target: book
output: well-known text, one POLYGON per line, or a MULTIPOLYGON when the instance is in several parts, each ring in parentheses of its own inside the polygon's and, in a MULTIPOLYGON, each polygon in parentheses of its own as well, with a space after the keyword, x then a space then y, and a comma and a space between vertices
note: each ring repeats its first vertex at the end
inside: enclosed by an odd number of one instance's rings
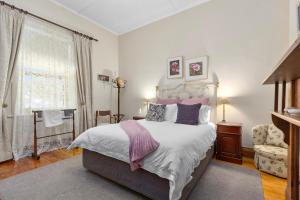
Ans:
POLYGON ((288 108, 285 108, 285 111, 290 114, 293 115, 300 115, 300 108, 297 108, 292 107, 288 108))

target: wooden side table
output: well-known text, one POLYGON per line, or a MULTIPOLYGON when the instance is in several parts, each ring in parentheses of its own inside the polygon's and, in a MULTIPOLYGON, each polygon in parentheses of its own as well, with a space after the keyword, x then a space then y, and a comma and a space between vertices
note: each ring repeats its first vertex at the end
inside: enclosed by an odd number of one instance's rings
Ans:
POLYGON ((216 158, 222 160, 231 162, 239 164, 242 164, 242 150, 241 146, 242 132, 242 124, 240 123, 230 123, 224 122, 226 123, 219 122, 221 123, 217 123, 217 149, 216 158))
POLYGON ((143 116, 133 116, 133 120, 138 120, 145 119, 145 117, 143 116))

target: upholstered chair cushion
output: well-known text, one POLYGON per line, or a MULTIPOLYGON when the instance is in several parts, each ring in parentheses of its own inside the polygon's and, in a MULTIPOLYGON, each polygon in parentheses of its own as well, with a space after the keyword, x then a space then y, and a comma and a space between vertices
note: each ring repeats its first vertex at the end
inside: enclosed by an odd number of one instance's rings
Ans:
POLYGON ((258 154, 255 154, 255 163, 256 167, 260 170, 283 178, 287 178, 287 163, 281 161, 275 160, 262 156, 258 154))
POLYGON ((287 163, 287 159, 288 151, 287 149, 270 145, 255 145, 254 148, 255 152, 260 155, 264 157, 266 157, 273 160, 281 161, 287 163))
POLYGON ((265 142, 265 144, 270 145, 272 145, 284 148, 288 148, 288 146, 284 141, 284 133, 275 126, 276 125, 270 124, 268 128, 268 133, 265 142))
POLYGON ((268 130, 268 126, 270 125, 258 125, 252 128, 254 129, 252 129, 253 135, 253 141, 254 145, 260 145, 264 144, 267 137, 268 130))

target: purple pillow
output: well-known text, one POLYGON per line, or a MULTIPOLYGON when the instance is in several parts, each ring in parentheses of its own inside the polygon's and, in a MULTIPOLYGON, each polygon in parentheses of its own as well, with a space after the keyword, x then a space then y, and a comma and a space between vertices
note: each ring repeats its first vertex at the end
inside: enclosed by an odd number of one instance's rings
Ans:
POLYGON ((171 104, 176 104, 181 102, 180 99, 165 98, 167 99, 158 98, 156 102, 158 104, 168 105, 171 104))
POLYGON ((199 111, 201 107, 201 104, 197 104, 189 105, 179 104, 178 102, 177 107, 178 107, 177 118, 176 123, 192 125, 198 125, 199 111))

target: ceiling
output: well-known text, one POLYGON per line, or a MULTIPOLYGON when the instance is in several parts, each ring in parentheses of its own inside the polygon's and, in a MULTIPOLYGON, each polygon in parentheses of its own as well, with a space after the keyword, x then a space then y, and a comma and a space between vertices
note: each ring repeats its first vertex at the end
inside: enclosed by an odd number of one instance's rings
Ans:
POLYGON ((73 12, 90 20, 108 30, 118 35, 123 34, 148 24, 161 19, 165 17, 173 15, 182 11, 193 7, 210 0, 50 0, 53 2, 73 12))

